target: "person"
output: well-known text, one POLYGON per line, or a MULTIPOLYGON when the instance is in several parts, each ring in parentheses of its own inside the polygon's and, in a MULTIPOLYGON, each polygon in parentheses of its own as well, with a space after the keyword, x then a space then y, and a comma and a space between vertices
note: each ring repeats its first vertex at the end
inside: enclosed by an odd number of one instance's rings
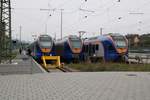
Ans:
POLYGON ((20 55, 22 53, 22 49, 20 47, 19 51, 20 55))
POLYGON ((31 51, 28 47, 27 52, 28 50, 28 55, 31 55, 31 51))
POLYGON ((26 55, 26 51, 24 49, 22 52, 23 55, 26 55))

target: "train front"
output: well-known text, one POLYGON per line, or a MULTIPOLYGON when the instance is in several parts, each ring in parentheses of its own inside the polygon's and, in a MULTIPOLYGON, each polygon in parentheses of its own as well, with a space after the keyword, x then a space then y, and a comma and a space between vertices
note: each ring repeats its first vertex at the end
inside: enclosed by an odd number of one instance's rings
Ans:
POLYGON ((123 58, 128 56, 128 42, 125 36, 121 35, 113 35, 110 37, 112 37, 114 45, 118 54, 119 54, 119 57, 123 58))
POLYGON ((51 37, 47 35, 41 35, 41 37, 40 35, 38 39, 39 51, 40 49, 39 55, 41 56, 45 56, 54 55, 53 50, 53 41, 51 37))
POLYGON ((83 43, 81 39, 79 37, 75 36, 70 36, 68 42, 69 40, 69 44, 72 52, 72 56, 73 60, 79 60, 79 56, 82 50, 83 43))

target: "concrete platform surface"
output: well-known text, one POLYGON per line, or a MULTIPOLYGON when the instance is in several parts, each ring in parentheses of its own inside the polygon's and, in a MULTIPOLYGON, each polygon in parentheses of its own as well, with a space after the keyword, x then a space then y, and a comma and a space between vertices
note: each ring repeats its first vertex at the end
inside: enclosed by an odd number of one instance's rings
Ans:
POLYGON ((26 55, 16 55, 18 56, 14 59, 13 59, 11 64, 0 64, 0 74, 4 75, 13 74, 31 74, 38 73, 42 73, 44 72, 40 66, 30 57, 26 55))
POLYGON ((25 75, 1 75, 0 78, 0 100, 150 100, 150 73, 148 72, 95 72, 91 73, 87 72, 78 72, 74 73, 52 73, 25 75))

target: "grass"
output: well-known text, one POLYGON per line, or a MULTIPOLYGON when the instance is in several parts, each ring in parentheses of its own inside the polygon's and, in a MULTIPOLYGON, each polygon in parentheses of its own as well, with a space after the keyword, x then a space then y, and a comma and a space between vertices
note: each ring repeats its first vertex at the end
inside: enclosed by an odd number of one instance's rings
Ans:
POLYGON ((148 71, 149 73, 150 69, 150 64, 131 64, 117 63, 81 63, 77 64, 69 64, 68 66, 71 68, 82 71, 83 72, 90 72, 105 71, 148 71))

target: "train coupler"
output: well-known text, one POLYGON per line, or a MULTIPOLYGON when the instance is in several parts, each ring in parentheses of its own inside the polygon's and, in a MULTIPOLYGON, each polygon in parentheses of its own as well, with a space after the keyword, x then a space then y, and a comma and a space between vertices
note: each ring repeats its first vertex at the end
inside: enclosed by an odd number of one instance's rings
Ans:
POLYGON ((60 68, 61 66, 60 60, 60 56, 42 56, 41 58, 43 62, 42 66, 43 65, 46 69, 52 68, 56 68, 56 67, 60 68))

